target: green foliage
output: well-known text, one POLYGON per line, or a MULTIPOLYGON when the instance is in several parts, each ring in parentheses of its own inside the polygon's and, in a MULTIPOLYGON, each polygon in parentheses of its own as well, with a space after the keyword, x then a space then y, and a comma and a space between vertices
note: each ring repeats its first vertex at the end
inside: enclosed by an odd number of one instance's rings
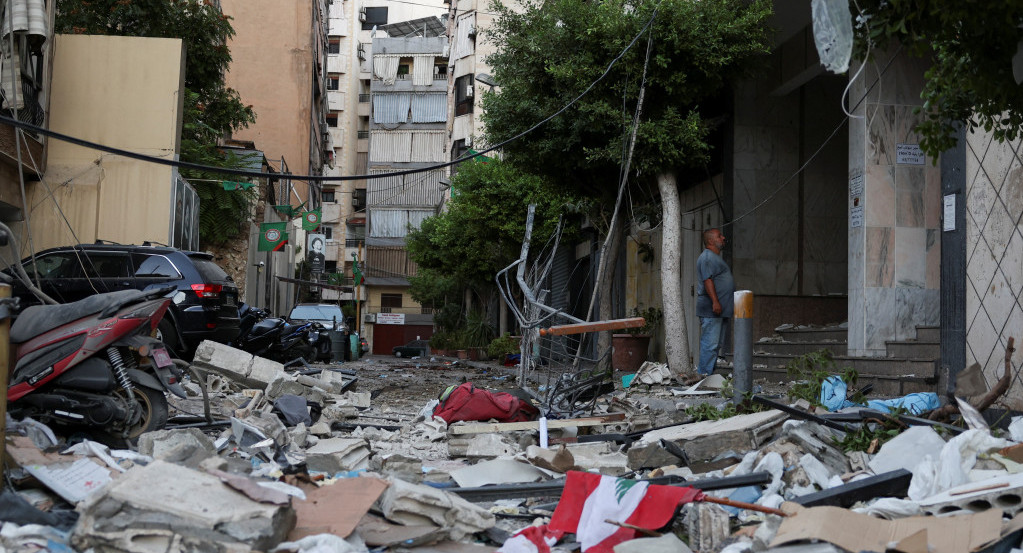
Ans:
MULTIPOLYGON (((850 387, 855 386, 859 373, 850 367, 839 370, 829 350, 819 350, 795 358, 786 367, 787 374, 790 379, 795 379, 788 391, 789 398, 803 399, 814 405, 821 405, 820 401, 822 384, 829 377, 837 374, 850 387)), ((862 394, 856 392, 849 399, 858 403, 864 403, 862 394)))
POLYGON ((438 329, 452 330, 460 327, 464 312, 461 305, 458 301, 463 297, 459 282, 455 278, 445 275, 439 271, 420 267, 416 275, 409 277, 411 296, 423 306, 432 306, 434 311, 434 323, 438 329))
MULTIPOLYGON (((604 72, 608 64, 641 30, 656 8, 658 13, 652 28, 652 52, 646 77, 643 109, 632 167, 634 172, 648 179, 663 171, 694 165, 708 158, 708 126, 700 105, 713 103, 729 80, 747 73, 752 59, 770 50, 766 21, 772 8, 769 0, 718 0, 613 0, 602 2, 579 0, 526 0, 521 11, 493 2, 491 9, 499 14, 488 38, 496 44, 496 53, 487 58, 500 88, 483 94, 486 139, 493 144, 515 135, 561 108, 604 72)), ((579 191, 603 193, 605 200, 616 189, 644 69, 647 37, 643 36, 590 93, 558 117, 503 149, 507 159, 531 171, 547 175, 579 191)))
MULTIPOLYGON (((863 0, 857 4, 861 10, 861 24, 856 28, 858 56, 863 58, 869 42, 872 53, 893 51, 889 46, 897 42, 914 55, 930 60, 933 65, 927 70, 921 98, 924 102, 923 108, 916 110, 922 120, 916 128, 922 149, 936 162, 938 154, 955 145, 956 123, 965 123, 969 130, 980 128, 992 132, 997 140, 1015 140, 1023 127, 1023 96, 1013 77, 1012 61, 1023 35, 1023 0, 1010 0, 995 2, 965 2, 958 0, 934 0, 927 2, 912 0, 863 0)), ((878 54, 874 58, 882 58, 887 54, 878 54)))
POLYGON ((846 452, 857 451, 874 451, 886 442, 900 434, 903 429, 890 418, 879 424, 862 424, 860 428, 852 432, 848 432, 841 438, 834 438, 834 443, 846 452))
POLYGON ((632 317, 642 317, 646 320, 643 326, 624 329, 623 332, 634 335, 649 335, 655 331, 660 325, 663 319, 663 310, 652 306, 642 310, 635 308, 633 310, 632 317))
POLYGON ((459 345, 458 343, 459 339, 457 335, 457 332, 449 330, 441 330, 432 335, 429 341, 431 348, 444 350, 451 349, 457 349, 459 345))
MULTIPOLYGON (((229 19, 214 3, 202 0, 58 0, 55 29, 58 33, 132 36, 183 39, 186 55, 184 106, 180 160, 219 167, 240 167, 239 159, 219 150, 216 146, 219 139, 231 131, 243 128, 256 120, 252 107, 243 104, 237 92, 225 85, 224 76, 232 59, 226 41, 235 34, 229 19)), ((241 232, 256 196, 255 192, 223 191, 219 183, 196 180, 193 184, 202 201, 200 205, 200 237, 203 242, 219 244, 226 242, 241 232)), ((224 176, 211 172, 181 170, 184 178, 220 180, 224 176)))
POLYGON ((492 340, 487 347, 487 353, 490 358, 495 359, 500 359, 506 354, 520 353, 520 339, 517 337, 512 337, 511 334, 506 332, 505 334, 492 340))
POLYGON ((494 337, 495 333, 488 319, 485 311, 474 309, 469 312, 466 316, 464 329, 462 335, 464 343, 467 347, 486 347, 494 337))
POLYGON ((524 173, 509 163, 498 160, 483 162, 468 162, 461 165, 459 171, 452 179, 452 198, 445 211, 424 221, 418 229, 410 229, 406 243, 411 258, 417 263, 422 276, 411 278, 413 298, 420 302, 435 302, 440 291, 447 297, 454 297, 451 291, 467 285, 479 290, 493 287, 495 274, 519 257, 525 230, 525 218, 527 207, 531 202, 537 205, 533 234, 534 244, 543 244, 553 233, 564 207, 572 199, 541 178, 524 173))
POLYGON ((737 405, 731 402, 727 402, 717 406, 710 403, 699 403, 686 408, 684 413, 693 418, 693 422, 697 422, 707 420, 718 420, 733 417, 737 415, 760 412, 766 408, 763 405, 747 401, 737 405))

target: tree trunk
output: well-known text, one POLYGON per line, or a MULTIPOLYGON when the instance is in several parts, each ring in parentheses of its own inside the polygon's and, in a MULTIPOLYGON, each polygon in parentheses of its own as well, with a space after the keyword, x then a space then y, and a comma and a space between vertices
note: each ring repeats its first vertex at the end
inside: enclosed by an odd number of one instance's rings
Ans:
POLYGON ((668 366, 676 376, 687 376, 693 373, 692 355, 689 347, 687 321, 683 299, 681 280, 681 208, 675 173, 666 171, 658 176, 657 181, 662 203, 662 245, 661 272, 662 294, 664 310, 665 350, 668 366))

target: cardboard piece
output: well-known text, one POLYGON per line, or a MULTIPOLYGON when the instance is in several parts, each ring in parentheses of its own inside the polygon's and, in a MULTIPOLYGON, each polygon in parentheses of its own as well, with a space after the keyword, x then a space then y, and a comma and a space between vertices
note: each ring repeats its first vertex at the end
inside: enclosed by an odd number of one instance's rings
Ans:
POLYGON ((345 538, 349 536, 389 484, 382 479, 370 477, 359 477, 339 480, 333 484, 306 490, 307 500, 293 500, 293 507, 296 512, 296 526, 288 536, 288 541, 294 541, 306 536, 324 533, 329 533, 345 538))
POLYGON ((77 455, 62 455, 42 452, 27 436, 13 436, 8 439, 5 451, 15 464, 21 467, 47 487, 72 504, 80 502, 101 489, 112 480, 111 470, 90 458, 77 455))
POLYGON ((805 540, 817 540, 827 542, 850 551, 885 551, 889 543, 905 543, 907 548, 899 551, 916 552, 923 545, 923 550, 933 553, 962 553, 976 550, 1002 536, 1002 510, 992 509, 976 514, 948 517, 910 517, 889 521, 835 507, 822 507, 804 508, 792 503, 785 503, 782 509, 793 514, 783 521, 770 547, 805 540))

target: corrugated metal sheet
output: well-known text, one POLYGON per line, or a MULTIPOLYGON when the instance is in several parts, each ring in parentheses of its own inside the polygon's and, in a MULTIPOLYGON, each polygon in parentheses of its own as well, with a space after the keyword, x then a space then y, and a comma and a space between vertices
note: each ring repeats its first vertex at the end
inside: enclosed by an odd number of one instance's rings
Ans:
POLYGON ((370 131, 370 144, 369 161, 374 162, 411 162, 412 133, 408 131, 370 131))
POLYGON ((445 131, 419 131, 413 133, 411 147, 411 161, 416 162, 440 162, 445 161, 445 131))
MULTIPOLYGON (((44 37, 48 37, 48 18, 46 12, 46 0, 9 0, 5 3, 13 8, 10 16, 13 21, 13 28, 15 32, 24 32, 29 35, 34 35, 44 37)), ((2 34, 5 38, 10 33, 11 23, 6 12, 2 24, 2 34)))
POLYGON ((474 33, 476 21, 475 12, 459 17, 456 23, 456 39, 452 58, 456 60, 468 56, 474 52, 475 40, 469 35, 474 33))
MULTIPOLYGON (((367 201, 370 208, 379 207, 402 206, 429 206, 432 212, 433 207, 439 204, 443 195, 439 182, 445 175, 444 170, 434 170, 428 172, 371 179, 367 187, 367 201)), ((375 172, 388 172, 383 169, 375 172)))
POLYGON ((411 101, 412 123, 445 122, 447 113, 447 95, 444 93, 417 93, 412 96, 411 101))
POLYGON ((408 121, 410 108, 411 96, 409 93, 376 93, 372 95, 373 117, 375 123, 390 124, 404 123, 408 121))
POLYGON ((378 209, 371 209, 369 213, 369 225, 370 229, 369 236, 374 237, 392 237, 399 238, 406 236, 406 229, 408 221, 408 212, 404 210, 378 209))
POLYGON ((429 86, 433 84, 434 64, 434 60, 435 56, 431 55, 415 55, 413 59, 412 84, 415 86, 429 86))
POLYGON ((367 246, 366 261, 367 275, 382 276, 414 276, 417 271, 417 265, 411 261, 405 248, 396 246, 367 246))
POLYGON ((386 85, 393 85, 396 79, 399 62, 401 56, 397 55, 389 55, 381 54, 373 56, 373 72, 374 76, 381 79, 386 85))

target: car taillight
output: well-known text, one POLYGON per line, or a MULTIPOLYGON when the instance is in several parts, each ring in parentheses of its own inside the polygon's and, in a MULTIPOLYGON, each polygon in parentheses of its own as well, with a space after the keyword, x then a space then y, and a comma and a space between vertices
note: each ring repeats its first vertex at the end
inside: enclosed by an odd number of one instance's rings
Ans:
POLYGON ((194 292, 201 298, 217 298, 223 289, 223 285, 201 284, 194 284, 190 286, 194 292))

